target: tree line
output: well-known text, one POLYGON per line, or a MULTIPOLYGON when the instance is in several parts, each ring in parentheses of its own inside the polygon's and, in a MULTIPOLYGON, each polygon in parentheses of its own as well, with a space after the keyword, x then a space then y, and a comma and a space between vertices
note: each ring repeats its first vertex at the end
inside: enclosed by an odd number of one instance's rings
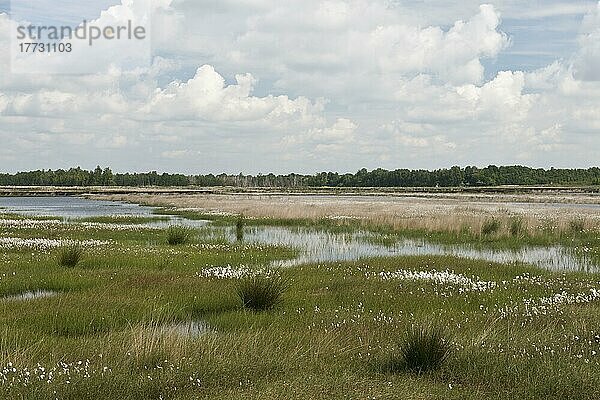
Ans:
POLYGON ((537 169, 521 166, 496 166, 492 165, 484 168, 470 166, 463 168, 456 166, 449 169, 425 170, 415 170, 403 169, 391 170, 377 169, 370 171, 363 169, 354 174, 342 174, 331 172, 324 172, 313 175, 290 174, 286 175, 263 174, 255 175, 232 175, 224 174, 192 175, 160 173, 154 171, 146 173, 113 173, 110 168, 97 168, 90 171, 79 168, 22 172, 11 174, 0 174, 0 186, 164 186, 194 186, 213 187, 224 186, 247 187, 464 187, 511 185, 600 185, 600 168, 596 167, 585 169, 537 169))

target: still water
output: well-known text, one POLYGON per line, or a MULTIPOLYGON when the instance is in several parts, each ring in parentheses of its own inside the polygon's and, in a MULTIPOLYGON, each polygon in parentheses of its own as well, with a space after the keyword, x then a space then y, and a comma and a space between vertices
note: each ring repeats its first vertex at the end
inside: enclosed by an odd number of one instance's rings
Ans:
MULTIPOLYGON (((576 253, 573 249, 560 246, 537 247, 527 246, 517 249, 505 250, 489 249, 467 245, 441 245, 423 240, 403 239, 391 244, 378 243, 378 235, 362 232, 355 232, 351 234, 334 233, 326 230, 311 229, 292 227, 246 227, 244 231, 244 241, 269 245, 279 245, 297 248, 300 253, 296 259, 277 262, 277 266, 291 266, 307 263, 313 263, 356 260, 361 258, 385 256, 429 255, 446 255, 504 263, 529 263, 541 268, 556 271, 584 271, 593 272, 600 271, 599 266, 584 254, 576 253)), ((71 197, 0 197, 0 212, 10 212, 33 216, 55 216, 73 220, 80 218, 119 215, 148 217, 153 215, 154 208, 127 203, 91 200, 71 197)), ((212 226, 206 221, 193 221, 178 217, 167 217, 167 221, 151 222, 152 225, 184 224, 196 227, 203 227, 201 231, 204 237, 222 237, 232 242, 236 240, 233 229, 212 226)))
MULTIPOLYGON (((323 230, 271 227, 250 227, 245 230, 244 240, 264 244, 278 244, 298 248, 302 253, 295 259, 277 262, 277 266, 292 266, 306 263, 356 260, 369 257, 435 255, 445 255, 503 263, 523 263, 532 264, 540 268, 556 271, 575 271, 596 272, 600 269, 590 258, 576 253, 573 249, 560 246, 526 246, 516 249, 493 249, 465 244, 461 245, 441 245, 421 239, 403 239, 391 244, 377 244, 378 235, 362 232, 344 234, 334 233, 323 230)), ((227 234, 228 240, 234 241, 233 230, 227 234)))
POLYGON ((58 295, 58 292, 53 291, 41 290, 37 290, 35 291, 29 291, 14 295, 1 298, 0 297, 0 301, 26 301, 38 299, 43 298, 54 297, 58 295))
POLYGON ((91 200, 73 197, 0 197, 0 211, 31 216, 53 216, 67 218, 82 218, 108 216, 114 215, 133 216, 153 216, 153 208, 128 203, 91 200))
MULTIPOLYGON (((94 200, 72 197, 0 197, 0 212, 15 213, 28 216, 61 217, 68 221, 75 221, 82 218, 104 217, 111 216, 156 217, 155 208, 146 206, 122 202, 94 200)), ((207 225, 208 221, 201 221, 191 220, 175 216, 161 216, 161 220, 151 221, 146 224, 161 227, 175 224, 195 227, 207 225)))

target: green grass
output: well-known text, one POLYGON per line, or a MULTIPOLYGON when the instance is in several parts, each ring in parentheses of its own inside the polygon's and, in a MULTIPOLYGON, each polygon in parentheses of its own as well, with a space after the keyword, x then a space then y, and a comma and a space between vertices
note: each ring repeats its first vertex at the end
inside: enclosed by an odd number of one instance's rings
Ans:
POLYGON ((281 304, 283 300, 283 296, 289 285, 286 279, 276 275, 265 275, 259 274, 242 279, 236 288, 236 292, 242 303, 244 308, 254 311, 265 311, 270 310, 281 304))
POLYGON ((509 226, 509 231, 512 236, 519 237, 523 236, 525 232, 525 223, 523 218, 519 216, 515 216, 510 219, 509 226))
POLYGON ((406 371, 418 374, 423 374, 439 370, 450 355, 451 351, 451 341, 446 335, 443 328, 430 323, 413 325, 407 330, 400 341, 398 350, 387 360, 383 366, 384 370, 393 373, 404 372, 406 371))
POLYGON ((169 218, 165 216, 164 217, 158 216, 147 216, 149 217, 141 216, 118 216, 102 216, 82 218, 75 220, 78 222, 102 223, 113 224, 145 224, 155 222, 164 222, 169 221, 169 218))
POLYGON ((68 267, 72 268, 77 266, 81 260, 84 254, 84 250, 82 246, 78 244, 70 244, 62 247, 58 249, 57 256, 58 264, 63 267, 68 267))
MULTIPOLYGON (((282 386, 293 398, 328 397, 473 398, 484 398, 499 392, 498 398, 592 398, 598 394, 596 366, 570 356, 579 350, 597 348, 586 344, 600 314, 599 306, 594 304, 565 308, 565 315, 541 317, 532 321, 516 315, 502 322, 480 310, 482 304, 489 307, 521 295, 521 287, 510 288, 504 293, 440 296, 435 285, 412 282, 399 283, 365 279, 365 271, 394 270, 399 267, 423 270, 439 264, 466 275, 477 274, 483 279, 503 280, 529 270, 521 267, 507 267, 444 257, 411 257, 399 259, 380 259, 326 266, 304 266, 287 272, 292 276, 285 303, 269 313, 245 313, 236 301, 236 281, 194 278, 194 268, 145 270, 143 262, 83 271, 93 286, 76 288, 67 295, 1 309, 0 318, 6 328, 2 343, 3 361, 34 369, 38 362, 48 368, 58 362, 90 361, 89 378, 73 372, 69 384, 37 382, 28 387, 0 387, 8 398, 20 394, 42 399, 57 390, 60 398, 76 398, 84 395, 105 398, 211 398, 282 398, 282 386), (458 347, 450 358, 421 378, 397 368, 392 375, 371 366, 399 347, 398 334, 432 313, 457 340, 458 347), (204 319, 217 333, 197 338, 162 336, 155 331, 161 322, 184 320, 191 317, 204 319), (543 344, 559 352, 553 356, 548 349, 540 356, 534 348, 543 344), (545 374, 533 382, 527 377, 536 372, 545 374), (189 378, 200 379, 200 386, 191 386, 189 378), (102 374, 103 367, 109 367, 112 372, 102 374), (573 335, 581 335, 581 341, 573 341, 573 335)), ((538 274, 550 286, 526 285, 531 295, 542 295, 559 289, 558 275, 544 273, 538 274)), ((575 276, 567 280, 576 287, 579 278, 575 276)), ((32 264, 29 271, 45 275, 32 264)), ((63 274, 62 280, 73 279, 63 274)))
POLYGON ((585 226, 586 224, 584 219, 574 219, 570 221, 569 225, 572 232, 577 234, 582 233, 585 231, 585 226))
POLYGON ((188 227, 182 226, 176 226, 172 225, 167 230, 166 241, 168 244, 173 246, 186 244, 191 241, 194 235, 194 230, 188 227))
MULTIPOLYGON (((105 246, 88 248, 75 269, 58 266, 55 251, 7 250, 0 255, 0 298, 39 289, 58 292, 58 296, 27 301, 0 301, 0 371, 6 369, 7 383, 0 383, 0 399, 199 399, 413 398, 418 399, 600 399, 600 300, 533 309, 530 299, 549 298, 558 293, 589 294, 591 288, 600 288, 599 275, 551 273, 523 265, 509 265, 439 256, 422 256, 372 259, 295 267, 282 271, 286 284, 264 297, 259 289, 273 285, 273 279, 244 291, 256 298, 276 298, 275 305, 266 312, 248 312, 238 294, 241 286, 251 281, 203 277, 200 271, 217 265, 259 271, 273 261, 294 257, 296 252, 282 247, 226 242, 198 233, 196 240, 173 247, 166 243, 167 230, 114 230, 55 225, 49 228, 10 228, 6 236, 109 241, 105 246), (493 290, 474 291, 455 284, 421 280, 380 279, 379 273, 398 271, 452 271, 470 279, 496 282, 493 290), (164 331, 163 327, 190 321, 205 321, 212 333, 192 337, 164 331), (406 368, 406 354, 416 354, 417 365, 430 365, 434 368, 406 368), (448 342, 452 345, 451 356, 440 363, 427 361, 436 359, 448 342), (434 319, 436 329, 410 330, 434 319), (392 356, 400 367, 387 369, 381 365, 392 356), (46 372, 43 379, 38 364, 47 371, 55 369, 50 384, 46 372), (24 386, 25 367, 33 378, 24 386)), ((458 235, 422 233, 440 241, 469 241, 482 246, 494 245, 494 239, 516 243, 520 238, 479 238, 479 233, 465 232, 458 235)), ((594 245, 592 233, 584 232, 564 239, 594 245)), ((223 225, 236 227, 234 218, 223 225)), ((388 234, 391 242, 397 233, 388 234)))
MULTIPOLYGON (((521 217, 516 216, 509 219, 506 233, 501 232, 502 222, 498 219, 492 218, 485 222, 482 229, 467 226, 455 231, 431 231, 423 229, 395 229, 386 225, 378 225, 372 222, 364 220, 339 220, 324 218, 314 220, 310 219, 256 218, 243 218, 243 226, 272 226, 321 230, 324 229, 334 233, 354 233, 360 230, 381 236, 389 245, 407 238, 420 239, 425 239, 434 243, 451 245, 468 243, 475 246, 483 246, 492 248, 517 249, 527 245, 536 246, 561 245, 577 249, 583 247, 600 248, 600 237, 597 230, 579 230, 582 220, 574 220, 575 230, 571 225, 564 229, 556 229, 552 221, 548 221, 543 225, 530 232, 525 229, 525 223, 521 217)), ((156 208, 156 214, 173 215, 194 220, 204 220, 211 221, 211 226, 236 227, 240 217, 236 215, 218 215, 189 211, 182 211, 169 208, 156 208)))
POLYGON ((15 213, 9 212, 4 212, 0 211, 0 219, 19 220, 27 220, 25 219, 32 220, 42 221, 51 220, 64 220, 64 217, 52 216, 43 216, 23 215, 15 213))
POLYGON ((498 233, 501 228, 502 227, 501 222, 496 219, 491 219, 489 220, 484 222, 484 223, 481 230, 482 235, 487 236, 492 235, 498 233))
POLYGON ((238 242, 239 242, 243 241, 244 237, 244 228, 245 222, 243 216, 240 216, 236 221, 236 238, 238 242))

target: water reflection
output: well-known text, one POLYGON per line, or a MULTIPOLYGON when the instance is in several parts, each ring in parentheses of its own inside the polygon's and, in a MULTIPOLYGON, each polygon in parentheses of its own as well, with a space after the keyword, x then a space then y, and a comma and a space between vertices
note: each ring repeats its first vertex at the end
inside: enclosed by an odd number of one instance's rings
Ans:
MULTIPOLYGON (((233 243, 243 238, 244 242, 268 245, 278 245, 297 248, 300 252, 299 256, 293 260, 279 261, 274 265, 287 267, 307 263, 347 261, 370 257, 420 255, 449 255, 466 258, 484 260, 501 263, 529 263, 538 267, 554 271, 576 271, 599 272, 600 268, 586 255, 577 253, 573 249, 561 246, 538 247, 530 246, 508 250, 487 249, 466 244, 460 245, 442 245, 420 240, 405 239, 389 245, 378 242, 378 236, 364 232, 357 232, 350 234, 341 234, 323 230, 289 227, 252 227, 246 226, 225 228, 209 225, 208 221, 191 220, 177 216, 165 216, 166 220, 148 221, 147 226, 165 228, 171 225, 182 225, 197 228, 203 238, 225 240, 233 243)), ((0 206, 7 212, 14 212, 25 215, 41 215, 63 217, 68 219, 120 215, 147 217, 154 216, 154 208, 121 202, 101 201, 70 197, 0 197, 0 206)))
POLYGON ((1 298, 2 301, 26 301, 43 298, 54 297, 58 295, 58 292, 42 290, 37 290, 35 291, 29 291, 14 295, 1 298))
POLYGON ((202 321, 187 321, 183 322, 179 322, 167 325, 161 326, 160 333, 166 335, 173 335, 187 337, 196 337, 212 332, 212 330, 206 322, 202 321))
POLYGON ((167 228, 172 225, 183 226, 194 228, 204 227, 210 223, 210 221, 202 220, 192 220, 177 216, 165 216, 161 215, 161 217, 167 218, 163 220, 158 220, 145 223, 142 225, 161 228, 167 228))
POLYGON ((209 221, 197 220, 192 220, 177 216, 154 214, 156 208, 122 202, 95 200, 72 197, 0 197, 0 211, 10 213, 15 213, 26 216, 60 217, 70 222, 76 222, 83 218, 106 217, 160 217, 161 219, 147 222, 143 225, 154 227, 165 228, 171 225, 180 225, 192 227, 201 227, 207 225, 209 221))
POLYGON ((3 212, 17 213, 28 216, 50 216, 68 218, 83 218, 109 216, 113 215, 132 216, 153 216, 153 208, 139 205, 120 202, 92 200, 74 197, 0 197, 0 206, 3 212))
MULTIPOLYGON (((600 269, 589 257, 576 253, 573 249, 560 246, 539 247, 529 246, 513 249, 489 249, 467 245, 441 245, 422 240, 405 239, 389 245, 377 243, 377 235, 361 232, 349 234, 338 234, 322 230, 276 227, 253 227, 245 229, 245 241, 263 244, 290 246, 300 250, 300 255, 295 259, 275 262, 276 266, 288 267, 308 263, 347 261, 370 257, 401 256, 450 255, 463 258, 477 259, 500 263, 528 263, 544 269, 555 271, 575 271, 596 272, 600 269)), ((232 242, 236 240, 233 232, 221 231, 220 235, 232 242)))

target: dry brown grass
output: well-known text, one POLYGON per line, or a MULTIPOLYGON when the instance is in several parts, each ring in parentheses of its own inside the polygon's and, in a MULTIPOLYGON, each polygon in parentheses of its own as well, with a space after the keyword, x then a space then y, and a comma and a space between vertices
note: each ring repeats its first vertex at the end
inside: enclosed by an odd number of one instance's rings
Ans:
POLYGON ((152 361, 151 359, 156 357, 166 359, 176 360, 186 356, 186 351, 189 338, 180 334, 174 329, 165 328, 160 322, 151 322, 144 324, 136 325, 131 328, 131 334, 123 343, 125 351, 137 360, 144 361, 152 361))
POLYGON ((552 231, 568 231, 573 220, 584 221, 586 229, 597 229, 600 225, 600 207, 592 205, 578 204, 571 202, 571 198, 557 196, 553 198, 545 196, 546 203, 528 202, 529 194, 524 199, 514 195, 507 196, 499 195, 483 199, 475 199, 460 195, 441 198, 430 198, 402 196, 332 196, 310 195, 251 195, 247 194, 203 195, 128 194, 96 196, 96 198, 125 201, 156 206, 174 207, 184 210, 202 212, 223 212, 243 215, 252 218, 309 219, 315 220, 324 218, 345 219, 359 219, 368 223, 400 229, 421 229, 429 231, 455 232, 469 230, 476 234, 480 233, 483 225, 492 218, 502 223, 498 235, 509 235, 511 222, 516 218, 521 219, 523 232, 552 231))

